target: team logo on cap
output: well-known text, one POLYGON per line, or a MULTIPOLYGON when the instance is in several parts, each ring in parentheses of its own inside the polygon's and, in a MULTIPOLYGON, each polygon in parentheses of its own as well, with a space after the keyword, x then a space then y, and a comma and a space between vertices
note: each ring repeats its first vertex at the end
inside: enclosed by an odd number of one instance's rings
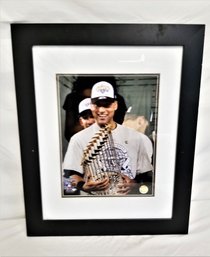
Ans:
POLYGON ((86 102, 84 105, 84 107, 88 109, 89 107, 90 109, 90 102, 86 102))
POLYGON ((100 84, 99 86, 98 84, 98 88, 97 86, 96 91, 102 94, 103 94, 107 92, 109 92, 110 88, 109 86, 104 84, 100 84))

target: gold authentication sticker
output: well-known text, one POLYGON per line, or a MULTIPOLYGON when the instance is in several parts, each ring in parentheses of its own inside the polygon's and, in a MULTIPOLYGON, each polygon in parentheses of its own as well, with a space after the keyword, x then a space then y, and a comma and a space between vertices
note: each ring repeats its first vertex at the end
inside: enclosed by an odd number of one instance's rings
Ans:
POLYGON ((142 194, 144 194, 148 193, 149 189, 146 185, 141 185, 139 188, 139 192, 142 194))

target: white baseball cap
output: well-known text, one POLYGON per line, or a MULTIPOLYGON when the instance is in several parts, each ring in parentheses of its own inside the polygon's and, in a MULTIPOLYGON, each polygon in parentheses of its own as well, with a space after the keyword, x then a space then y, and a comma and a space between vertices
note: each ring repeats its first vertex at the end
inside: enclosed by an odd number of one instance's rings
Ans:
POLYGON ((91 93, 91 100, 92 102, 96 102, 98 100, 109 99, 113 99, 115 98, 113 86, 109 83, 105 81, 99 81, 101 82, 97 82, 92 88, 91 93))
POLYGON ((84 111, 92 109, 91 108, 91 98, 86 98, 80 102, 78 107, 79 111, 79 114, 83 112, 84 111))

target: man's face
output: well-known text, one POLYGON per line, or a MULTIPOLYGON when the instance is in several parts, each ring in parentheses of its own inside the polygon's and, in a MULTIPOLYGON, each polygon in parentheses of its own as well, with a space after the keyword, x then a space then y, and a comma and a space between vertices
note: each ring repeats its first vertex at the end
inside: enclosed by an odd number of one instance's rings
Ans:
POLYGON ((113 118, 114 114, 117 109, 118 105, 117 106, 117 101, 111 102, 107 100, 98 100, 97 102, 91 105, 91 108, 93 116, 98 125, 101 126, 112 123, 113 122, 113 118))
POLYGON ((81 115, 79 119, 80 125, 84 128, 86 128, 93 124, 95 121, 95 120, 90 110, 85 112, 84 113, 82 116, 81 115))
POLYGON ((93 124, 95 121, 95 119, 91 117, 87 118, 89 119, 85 119, 81 117, 80 117, 79 121, 80 119, 80 125, 84 128, 86 128, 93 124))

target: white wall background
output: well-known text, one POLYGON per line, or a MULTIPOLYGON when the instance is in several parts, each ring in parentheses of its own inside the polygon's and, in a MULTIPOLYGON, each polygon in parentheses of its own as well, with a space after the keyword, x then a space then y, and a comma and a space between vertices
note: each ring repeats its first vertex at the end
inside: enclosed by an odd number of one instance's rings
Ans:
POLYGON ((170 0, 166 1, 152 0, 67 0, 0 0, 0 232, 0 256, 210 256, 210 246, 209 242, 210 232, 210 135, 208 128, 210 123, 210 42, 210 1, 206 0, 195 1, 191 0, 170 0), (26 237, 25 230, 24 210, 21 166, 15 91, 11 43, 10 26, 12 22, 35 23, 151 23, 206 24, 206 30, 200 98, 193 182, 189 231, 188 235, 139 236, 75 237, 60 237, 30 238, 26 237))

